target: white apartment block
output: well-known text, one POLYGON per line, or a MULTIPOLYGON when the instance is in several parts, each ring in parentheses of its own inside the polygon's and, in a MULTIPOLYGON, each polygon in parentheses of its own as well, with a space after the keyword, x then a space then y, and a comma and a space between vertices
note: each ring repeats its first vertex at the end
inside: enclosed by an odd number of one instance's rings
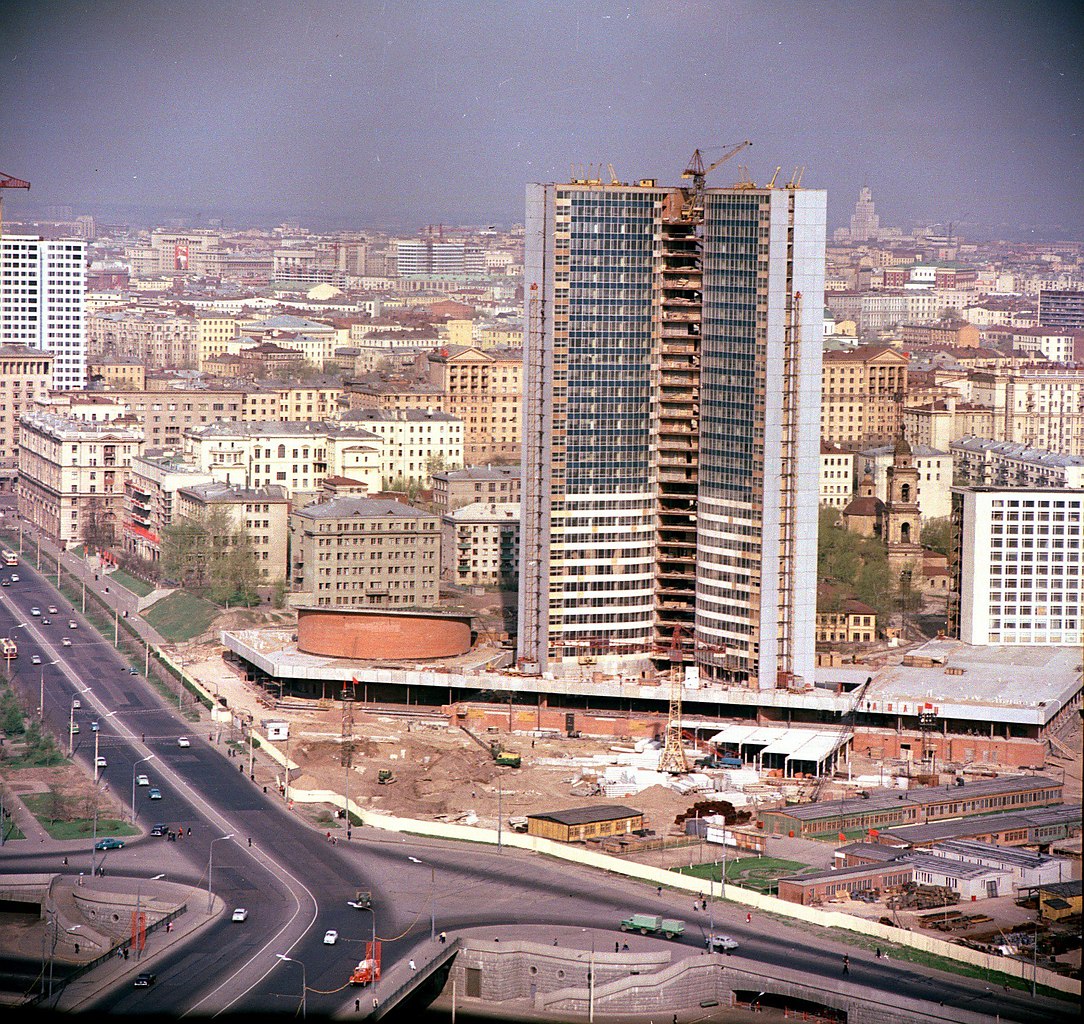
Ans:
POLYGON ((52 384, 53 389, 79 388, 85 385, 87 352, 85 304, 87 252, 85 241, 74 239, 50 240, 34 236, 8 235, 0 238, 0 336, 5 344, 21 344, 53 355, 52 384))
POLYGON ((854 492, 855 454, 839 447, 822 444, 820 455, 820 478, 819 501, 820 505, 842 509, 849 503, 854 492))
POLYGON ((424 409, 399 409, 359 408, 344 414, 340 423, 362 428, 380 437, 384 440, 383 456, 385 471, 384 487, 390 487, 397 479, 429 485, 433 471, 445 469, 457 469, 463 465, 464 426, 462 420, 446 413, 424 409))
MULTIPOLYGON (((1082 623, 1084 522, 1084 494, 1081 490, 977 487, 953 489, 961 507, 960 563, 955 568, 954 590, 959 594, 958 625, 960 640, 973 645, 1038 646, 1078 646, 1084 643, 1082 623)), ((1005 686, 1012 689, 1011 667, 1007 669, 1005 686)))
POLYGON ((1026 369, 974 373, 972 391, 974 404, 991 408, 997 432, 993 438, 1073 455, 1084 455, 1084 369, 1067 367, 1030 367, 1026 369))
POLYGON ((317 494, 325 478, 337 476, 360 481, 370 494, 380 490, 387 466, 382 454, 385 446, 380 436, 357 424, 339 424, 320 422, 221 422, 188 429, 185 433, 185 450, 187 459, 218 480, 237 487, 252 488, 281 486, 295 503, 317 494))
MULTIPOLYGON (((919 471, 915 498, 921 518, 925 520, 947 517, 951 514, 951 489, 953 482, 953 459, 951 454, 919 444, 912 444, 913 466, 919 471)), ((861 451, 856 457, 856 473, 862 477, 868 466, 874 482, 875 494, 881 501, 888 502, 888 482, 887 471, 893 464, 894 446, 887 445, 861 451)))
POLYGON ((123 549, 147 560, 155 561, 159 560, 162 531, 173 523, 176 515, 177 493, 181 488, 213 482, 214 477, 186 461, 175 452, 164 450, 147 450, 140 456, 133 457, 126 482, 125 509, 123 527, 123 549))
POLYGON ((28 412, 20 421, 19 482, 19 513, 63 548, 80 543, 91 534, 109 543, 120 538, 123 519, 127 476, 132 460, 143 452, 144 431, 126 418, 114 422, 96 423, 43 412, 28 412))
POLYGON ((1084 488, 1084 455, 1066 455, 1005 441, 996 441, 968 435, 950 445, 953 456, 957 484, 972 486, 986 485, 999 486, 1084 488))

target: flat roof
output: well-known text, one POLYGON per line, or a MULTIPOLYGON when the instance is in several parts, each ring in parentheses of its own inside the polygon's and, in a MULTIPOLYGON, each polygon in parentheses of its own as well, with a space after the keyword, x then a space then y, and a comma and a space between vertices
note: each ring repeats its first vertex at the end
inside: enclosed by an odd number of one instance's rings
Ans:
POLYGON ((763 726, 729 725, 709 739, 712 744, 723 746, 764 745, 761 754, 779 754, 790 760, 801 760, 819 763, 850 741, 853 733, 847 732, 763 726))
POLYGON ((566 825, 576 825, 641 816, 644 812, 622 805, 591 805, 591 806, 526 815, 528 819, 544 820, 566 825))
POLYGON ((1033 867, 1049 862, 1051 858, 1037 852, 1017 847, 1012 847, 966 839, 951 839, 937 843, 933 848, 933 852, 944 851, 965 858, 975 858, 1028 868, 1033 867))

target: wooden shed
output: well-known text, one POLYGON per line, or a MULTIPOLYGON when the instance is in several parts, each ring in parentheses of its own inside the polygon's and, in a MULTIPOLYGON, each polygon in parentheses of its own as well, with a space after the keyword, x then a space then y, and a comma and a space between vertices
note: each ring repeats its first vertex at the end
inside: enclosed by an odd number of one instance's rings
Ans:
POLYGON ((541 813, 527 816, 528 834, 563 842, 576 842, 629 833, 643 828, 643 812, 621 805, 610 805, 606 804, 541 813))

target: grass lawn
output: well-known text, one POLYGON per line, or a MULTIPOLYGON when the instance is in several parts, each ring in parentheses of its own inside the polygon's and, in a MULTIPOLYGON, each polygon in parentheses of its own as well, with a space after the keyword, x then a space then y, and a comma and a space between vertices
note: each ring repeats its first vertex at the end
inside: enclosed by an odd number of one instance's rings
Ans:
MULTIPOLYGON (((53 821, 49 818, 51 795, 38 793, 23 796, 23 802, 52 838, 60 840, 91 838, 94 834, 93 818, 79 818, 63 821, 53 821)), ((97 834, 99 838, 106 836, 130 836, 139 834, 139 830, 123 820, 99 816, 97 824, 97 834)))
POLYGON ((143 617, 163 636, 172 641, 184 641, 204 633, 220 610, 217 606, 210 602, 182 591, 177 591, 158 602, 144 612, 143 617))
MULTIPOLYGON (((798 873, 809 866, 803 863, 776 858, 760 857, 747 857, 734 860, 728 860, 726 866, 726 877, 728 881, 765 893, 773 892, 775 883, 778 878, 798 873)), ((679 873, 717 882, 720 880, 721 863, 710 862, 676 869, 679 873)))
POLYGON ((8 820, 5 824, 4 829, 4 842, 15 840, 21 840, 26 838, 22 832, 17 823, 12 820, 8 820))
POLYGON ((152 585, 127 573, 121 569, 116 569, 106 577, 111 584, 116 584, 139 596, 147 596, 155 589, 152 585))

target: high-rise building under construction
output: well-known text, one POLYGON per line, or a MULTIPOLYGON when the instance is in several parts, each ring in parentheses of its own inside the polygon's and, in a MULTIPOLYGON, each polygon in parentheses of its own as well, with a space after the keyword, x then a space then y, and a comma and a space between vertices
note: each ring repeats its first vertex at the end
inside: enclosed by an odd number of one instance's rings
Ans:
POLYGON ((519 662, 526 672, 636 671, 652 662, 697 668, 704 683, 747 685, 765 689, 811 679, 814 655, 820 392, 826 193, 794 186, 705 189, 697 189, 584 181, 528 185, 525 272, 527 316, 525 362, 519 635, 519 662))

